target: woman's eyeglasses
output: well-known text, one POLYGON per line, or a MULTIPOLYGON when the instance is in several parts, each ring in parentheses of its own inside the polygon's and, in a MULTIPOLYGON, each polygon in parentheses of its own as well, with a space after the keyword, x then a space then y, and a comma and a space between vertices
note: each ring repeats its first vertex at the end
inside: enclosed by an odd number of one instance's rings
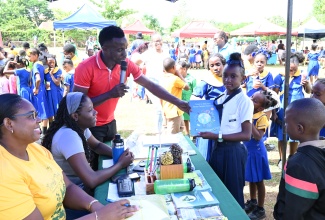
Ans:
MULTIPOLYGON (((34 111, 30 111, 32 112, 28 112, 23 114, 17 114, 9 117, 7 118, 13 119, 17 117, 26 116, 28 116, 26 117, 34 120, 36 120, 38 117, 38 112, 34 111)), ((2 123, 0 125, 1 126, 4 124, 2 123)))
POLYGON ((38 112, 36 111, 32 111, 30 112, 25 113, 23 114, 18 114, 8 117, 10 118, 14 118, 22 116, 27 116, 29 118, 34 119, 34 120, 38 118, 38 112))

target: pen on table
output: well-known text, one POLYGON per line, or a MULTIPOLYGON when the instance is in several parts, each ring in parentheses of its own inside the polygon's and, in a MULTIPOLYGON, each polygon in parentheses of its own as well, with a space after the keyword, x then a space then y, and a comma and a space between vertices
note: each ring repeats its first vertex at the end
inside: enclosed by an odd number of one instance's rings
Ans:
POLYGON ((146 166, 146 171, 148 171, 149 162, 150 154, 151 147, 149 145, 148 154, 146 166))
MULTIPOLYGON (((106 201, 110 203, 113 203, 118 201, 119 200, 114 200, 106 198, 106 201)), ((129 207, 130 207, 132 206, 128 203, 126 203, 122 206, 129 207)))
POLYGON ((153 165, 152 162, 153 164, 154 154, 154 146, 152 146, 151 153, 150 165, 149 169, 149 173, 153 172, 152 171, 152 167, 153 165))

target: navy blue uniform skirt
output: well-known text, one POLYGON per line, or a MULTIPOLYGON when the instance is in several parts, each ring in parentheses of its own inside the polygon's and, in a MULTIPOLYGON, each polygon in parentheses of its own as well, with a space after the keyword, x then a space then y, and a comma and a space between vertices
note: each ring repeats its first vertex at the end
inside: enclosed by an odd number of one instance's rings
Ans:
POLYGON ((212 151, 209 163, 215 172, 242 208, 244 208, 244 198, 243 189, 245 185, 245 171, 247 156, 247 150, 245 146, 240 142, 216 142, 215 140, 215 144, 212 151))

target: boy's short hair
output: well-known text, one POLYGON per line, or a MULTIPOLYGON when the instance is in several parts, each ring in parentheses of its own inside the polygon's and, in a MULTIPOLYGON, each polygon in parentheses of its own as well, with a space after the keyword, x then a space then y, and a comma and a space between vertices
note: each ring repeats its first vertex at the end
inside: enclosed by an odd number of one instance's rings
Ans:
POLYGON ((74 46, 71 44, 66 44, 63 48, 64 51, 68 53, 72 53, 75 54, 76 50, 74 46))
POLYGON ((286 110, 286 111, 290 110, 294 115, 293 120, 297 121, 297 123, 303 124, 306 128, 310 130, 310 132, 314 132, 318 134, 325 124, 325 107, 322 102, 317 99, 311 98, 304 98, 302 99, 296 100, 289 104, 286 110))
POLYGON ((166 58, 167 59, 164 59, 163 64, 164 70, 167 72, 171 70, 169 69, 172 69, 175 65, 175 60, 171 58, 166 58))

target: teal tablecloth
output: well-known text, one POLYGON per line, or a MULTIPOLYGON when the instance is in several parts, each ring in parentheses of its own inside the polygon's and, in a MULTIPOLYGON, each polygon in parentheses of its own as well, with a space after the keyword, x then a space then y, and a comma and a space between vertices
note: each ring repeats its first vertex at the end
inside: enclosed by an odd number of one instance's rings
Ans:
MULTIPOLYGON (((213 194, 216 196, 220 203, 219 205, 221 210, 226 217, 230 220, 242 220, 249 219, 245 212, 239 205, 212 169, 199 152, 195 146, 190 139, 186 137, 188 141, 196 152, 196 155, 191 156, 192 163, 194 164, 196 170, 200 170, 209 184, 212 188, 213 194)), ((108 204, 105 200, 107 197, 109 181, 107 181, 95 188, 95 198, 99 200, 103 204, 108 204)), ((103 168, 102 167, 102 160, 108 157, 99 156, 99 169, 103 168)), ((127 172, 124 170, 120 172, 127 172)))

